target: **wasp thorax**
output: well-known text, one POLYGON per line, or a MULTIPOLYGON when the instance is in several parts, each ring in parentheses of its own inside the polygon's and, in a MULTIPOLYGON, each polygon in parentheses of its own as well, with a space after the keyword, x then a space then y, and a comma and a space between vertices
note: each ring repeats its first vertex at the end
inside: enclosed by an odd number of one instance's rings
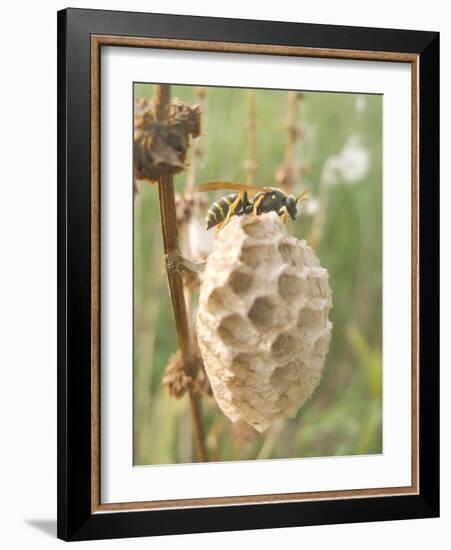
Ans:
POLYGON ((275 418, 295 416, 300 406, 312 395, 320 380, 331 337, 331 324, 328 318, 332 303, 327 270, 321 267, 313 251, 305 242, 288 235, 285 226, 275 212, 256 217, 250 216, 235 217, 217 234, 214 251, 210 254, 202 279, 197 325, 198 340, 207 373, 216 399, 223 412, 233 422, 243 420, 262 433, 275 418))

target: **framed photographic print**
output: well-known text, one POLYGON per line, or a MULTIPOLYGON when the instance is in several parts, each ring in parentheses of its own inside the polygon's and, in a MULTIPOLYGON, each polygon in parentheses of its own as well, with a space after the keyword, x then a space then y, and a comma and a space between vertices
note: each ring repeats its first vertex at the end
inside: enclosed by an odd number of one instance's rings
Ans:
POLYGON ((58 13, 58 198, 59 204, 58 537, 74 540, 432 517, 439 514, 438 206, 439 104, 439 34, 431 32, 70 9, 58 13))

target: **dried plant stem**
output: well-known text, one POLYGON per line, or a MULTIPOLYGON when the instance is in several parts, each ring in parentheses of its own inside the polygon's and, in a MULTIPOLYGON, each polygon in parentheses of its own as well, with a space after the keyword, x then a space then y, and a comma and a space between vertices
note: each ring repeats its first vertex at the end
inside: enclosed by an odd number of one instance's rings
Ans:
MULTIPOLYGON (((193 438, 193 433, 192 422, 190 414, 187 414, 187 407, 184 406, 178 419, 179 425, 178 423, 179 435, 177 445, 179 460, 182 463, 188 463, 192 461, 193 438)), ((188 403, 183 404, 188 406, 188 403)))
MULTIPOLYGON (((197 367, 192 354, 192 346, 190 326, 186 308, 182 276, 179 271, 167 268, 168 283, 171 297, 180 349, 187 375, 195 378, 197 367)), ((163 176, 158 181, 160 212, 164 251, 167 258, 179 253, 174 188, 172 176, 163 176)), ((198 460, 203 462, 208 460, 200 401, 191 390, 189 394, 194 430, 198 460)), ((153 104, 157 114, 157 120, 163 122, 165 115, 170 96, 170 85, 157 85, 153 104)))
POLYGON ((255 90, 248 90, 247 94, 248 104, 248 159, 246 164, 247 170, 247 185, 255 185, 256 161, 256 128, 255 105, 255 90))
POLYGON ((310 231, 307 240, 310 246, 314 249, 317 247, 321 240, 326 219, 326 215, 328 206, 329 192, 329 186, 324 183, 324 178, 321 178, 319 186, 319 192, 318 197, 319 207, 313 219, 310 231))
MULTIPOLYGON (((191 212, 191 216, 195 215, 199 207, 198 193, 193 192, 196 182, 197 174, 199 167, 199 162, 202 156, 202 152, 199 139, 195 139, 192 147, 191 148, 191 158, 186 178, 185 191, 185 199, 193 199, 193 209, 191 212)), ((192 257, 191 249, 188 230, 189 220, 184 224, 183 245, 183 255, 188 258, 192 257)), ((197 88, 196 94, 201 112, 203 112, 205 97, 205 88, 197 88)))
POLYGON ((297 139, 296 117, 297 111, 297 92, 289 91, 288 96, 287 130, 287 140, 285 154, 285 163, 287 171, 286 191, 292 191, 294 184, 294 158, 295 146, 297 139))
MULTIPOLYGON (((191 149, 192 153, 190 163, 188 169, 185 190, 185 198, 189 199, 193 198, 193 208, 191 212, 191 216, 196 215, 199 208, 199 204, 198 195, 194 191, 198 170, 199 162, 202 156, 202 152, 199 138, 195 139, 191 149)), ((188 220, 183 226, 183 255, 187 258, 192 257, 192 249, 189 236, 188 225, 190 220, 188 220)), ((189 318, 192 319, 192 290, 186 286, 185 291, 185 300, 189 318)), ((202 112, 203 111, 205 96, 205 88, 200 87, 196 89, 197 100, 202 112)))
POLYGON ((284 419, 279 419, 274 421, 267 433, 262 447, 257 457, 257 460, 265 460, 271 457, 271 455, 276 445, 280 435, 283 429, 285 424, 284 419))
MULTIPOLYGON (((195 139, 193 145, 191 149, 192 152, 190 164, 188 168, 186 184, 185 189, 185 194, 189 196, 193 195, 196 180, 198 169, 199 161, 202 156, 202 152, 200 143, 200 139, 195 139)), ((201 111, 203 113, 204 104, 205 100, 205 89, 201 87, 196 89, 196 94, 201 111)))
POLYGON ((285 159, 287 163, 288 162, 292 163, 294 154, 294 148, 297 138, 296 124, 297 106, 298 92, 288 91, 288 103, 287 126, 288 138, 287 142, 286 151, 286 155, 285 159))
POLYGON ((158 122, 164 122, 166 115, 166 109, 170 101, 171 89, 169 85, 156 85, 155 93, 152 102, 156 114, 156 118, 158 122))
POLYGON ((296 144, 299 138, 299 133, 297 123, 297 106, 300 96, 299 92, 293 91, 289 91, 287 95, 287 118, 285 124, 286 124, 287 138, 285 149, 284 163, 279 169, 276 178, 280 183, 281 187, 288 193, 292 193, 295 183, 295 176, 296 172, 295 165, 295 150, 296 144))
MULTIPOLYGON (((178 236, 175 212, 174 190, 172 177, 168 176, 163 176, 158 181, 158 185, 160 205, 161 223, 162 227, 164 251, 167 259, 178 253, 178 236)), ((171 296, 180 348, 182 355, 188 366, 191 364, 191 339, 190 328, 187 317, 186 312, 185 302, 183 298, 183 281, 180 273, 175 269, 168 268, 167 271, 168 282, 171 296)))

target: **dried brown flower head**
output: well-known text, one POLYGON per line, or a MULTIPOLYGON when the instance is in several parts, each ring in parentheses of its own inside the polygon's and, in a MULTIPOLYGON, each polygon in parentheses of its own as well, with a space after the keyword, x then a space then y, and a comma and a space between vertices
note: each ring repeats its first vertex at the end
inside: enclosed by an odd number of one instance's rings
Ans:
POLYGON ((196 87, 195 90, 196 96, 197 96, 199 100, 201 100, 205 99, 206 95, 206 91, 205 87, 196 87))
POLYGON ((211 394, 211 388, 203 366, 203 362, 198 348, 196 345, 194 361, 198 366, 196 375, 193 377, 187 374, 180 350, 172 355, 166 368, 165 374, 162 380, 162 384, 166 386, 171 396, 180 399, 187 391, 191 391, 195 396, 199 398, 207 394, 211 394))
POLYGON ((141 98, 135 101, 134 133, 134 170, 135 178, 154 182, 163 176, 176 174, 184 169, 190 138, 199 136, 201 127, 201 114, 199 106, 190 106, 176 99, 167 106, 164 123, 157 121, 155 108, 149 104, 148 100, 141 98))
POLYGON ((201 111, 199 105, 189 106, 177 98, 174 98, 168 106, 168 118, 174 125, 179 124, 177 125, 185 126, 189 134, 194 138, 200 137, 201 131, 201 111))

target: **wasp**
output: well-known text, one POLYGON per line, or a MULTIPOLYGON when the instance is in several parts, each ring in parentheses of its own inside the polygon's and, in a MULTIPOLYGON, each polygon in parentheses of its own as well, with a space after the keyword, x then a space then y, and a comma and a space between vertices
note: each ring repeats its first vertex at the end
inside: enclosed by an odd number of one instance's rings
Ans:
POLYGON ((276 212, 281 218, 284 223, 287 223, 289 215, 295 221, 297 214, 297 202, 307 199, 308 191, 304 191, 296 197, 288 194, 276 187, 263 187, 261 188, 243 184, 230 182, 217 181, 205 183, 197 186, 197 191, 228 190, 234 190, 239 192, 226 195, 212 204, 207 213, 205 222, 207 230, 215 226, 219 229, 225 226, 229 221, 232 216, 239 216, 252 213, 255 216, 269 212, 276 212), (248 193, 256 195, 252 198, 249 197, 248 193))

